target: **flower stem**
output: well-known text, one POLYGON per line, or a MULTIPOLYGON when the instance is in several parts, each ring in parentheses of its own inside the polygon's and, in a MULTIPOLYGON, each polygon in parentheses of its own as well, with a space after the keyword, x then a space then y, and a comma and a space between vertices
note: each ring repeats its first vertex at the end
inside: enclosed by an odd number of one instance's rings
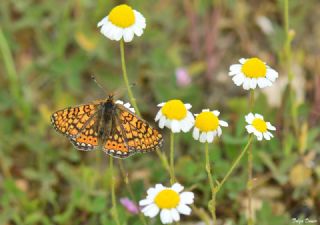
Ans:
POLYGON ((292 84, 292 80, 294 79, 294 74, 291 69, 291 44, 294 36, 294 32, 290 31, 289 23, 290 25, 289 8, 289 0, 284 0, 284 30, 286 35, 286 39, 284 43, 284 61, 287 73, 288 73, 288 85, 289 103, 290 109, 291 119, 289 120, 292 124, 295 135, 298 137, 298 126, 297 111, 297 107, 295 102, 294 91, 292 84))
MULTIPOLYGON (((129 194, 131 199, 136 203, 136 199, 133 192, 131 184, 125 169, 123 164, 121 160, 120 159, 119 164, 120 170, 122 174, 123 178, 124 176, 124 181, 126 185, 126 188, 129 194)), ((139 218, 141 222, 143 225, 147 225, 145 218, 139 209, 139 218)))
POLYGON ((141 116, 139 109, 137 106, 136 101, 133 95, 131 88, 129 84, 129 82, 127 74, 125 59, 124 44, 123 38, 122 40, 121 38, 120 45, 121 61, 123 74, 123 78, 125 82, 128 92, 129 98, 131 103, 135 109, 137 115, 140 116, 141 116))
POLYGON ((248 149, 249 145, 250 146, 253 136, 250 136, 250 137, 246 145, 239 155, 233 163, 232 165, 225 176, 222 180, 216 187, 215 189, 216 193, 219 192, 219 191, 223 185, 232 173, 237 166, 244 155, 248 149))
MULTIPOLYGON (((132 92, 131 87, 130 87, 128 78, 127 73, 125 59, 124 43, 123 39, 121 39, 120 44, 121 62, 123 74, 123 78, 127 89, 130 101, 134 108, 138 116, 141 117, 141 115, 135 99, 132 92)), ((170 175, 171 173, 171 169, 169 165, 167 157, 159 150, 156 151, 156 152, 162 163, 164 168, 169 171, 170 175)))
POLYGON ((115 181, 113 165, 113 158, 114 157, 110 156, 109 167, 111 175, 111 189, 112 205, 111 214, 113 218, 117 225, 120 225, 119 217, 117 211, 116 197, 115 190, 115 181))
POLYGON ((207 142, 205 145, 205 161, 206 169, 209 181, 209 183, 211 191, 211 199, 208 205, 208 207, 211 213, 213 221, 213 225, 216 225, 216 193, 212 176, 211 171, 210 161, 209 154, 209 147, 207 142))
POLYGON ((173 184, 174 184, 176 180, 175 176, 174 163, 174 134, 172 131, 170 134, 170 183, 173 184))
MULTIPOLYGON (((248 181, 247 185, 248 199, 248 225, 254 225, 253 213, 252 200, 252 194, 253 180, 252 182, 253 174, 253 165, 252 146, 251 141, 248 146, 248 181)), ((250 93, 249 100, 249 104, 250 112, 252 112, 254 107, 254 90, 251 90, 250 93)), ((252 133, 250 136, 250 139, 252 139, 252 133)))

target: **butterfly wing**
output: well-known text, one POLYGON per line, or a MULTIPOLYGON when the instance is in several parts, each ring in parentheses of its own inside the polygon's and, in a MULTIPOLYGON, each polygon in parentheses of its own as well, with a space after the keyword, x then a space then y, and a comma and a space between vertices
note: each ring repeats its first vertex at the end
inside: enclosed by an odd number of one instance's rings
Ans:
POLYGON ((101 106, 102 100, 99 100, 92 103, 82 105, 74 107, 69 107, 58 111, 52 114, 51 118, 51 122, 56 130, 64 135, 69 138, 71 142, 77 149, 82 150, 89 150, 93 149, 98 146, 98 141, 99 115, 101 110, 101 106))
POLYGON ((133 154, 137 152, 146 152, 153 151, 161 147, 163 143, 163 139, 161 134, 154 128, 150 126, 148 122, 140 118, 127 108, 120 104, 116 104, 117 117, 122 136, 127 146, 129 154, 133 154))
POLYGON ((122 131, 121 126, 118 121, 117 115, 115 113, 111 116, 110 127, 110 132, 107 134, 105 142, 104 141, 103 151, 107 153, 107 154, 117 158, 124 158, 128 157, 133 153, 129 149, 122 131))

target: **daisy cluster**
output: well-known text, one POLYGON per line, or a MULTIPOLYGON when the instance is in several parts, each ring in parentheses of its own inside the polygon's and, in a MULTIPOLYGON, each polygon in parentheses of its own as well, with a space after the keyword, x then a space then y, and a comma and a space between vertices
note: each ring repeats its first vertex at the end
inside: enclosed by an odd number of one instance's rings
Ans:
MULTIPOLYGON (((158 104, 159 110, 156 115, 155 120, 161 129, 166 128, 170 129, 172 133, 189 132, 193 127, 192 137, 202 143, 212 143, 216 137, 222 136, 222 127, 228 127, 228 123, 220 118, 220 112, 217 110, 203 109, 199 114, 194 114, 190 111, 192 107, 190 103, 185 103, 178 99, 173 99, 158 104)), ((171 187, 167 187, 160 184, 148 189, 146 198, 140 201, 139 204, 142 208, 142 213, 146 216, 152 218, 160 214, 160 219, 163 224, 168 224, 180 221, 180 215, 191 215, 191 210, 190 206, 194 201, 194 193, 187 191, 183 191, 184 187, 180 183, 175 183, 171 187)), ((103 35, 111 40, 129 42, 133 40, 134 36, 141 36, 146 26, 146 21, 143 15, 136 10, 125 4, 114 7, 97 25, 103 35)), ((230 66, 229 71, 229 75, 236 86, 242 87, 245 90, 270 87, 278 77, 278 73, 264 62, 258 58, 241 58, 238 63, 230 66)), ((245 118, 247 132, 256 136, 258 141, 271 139, 274 135, 269 131, 275 131, 276 129, 271 123, 266 121, 262 115, 250 112, 245 118)), ((139 208, 127 199, 122 199, 121 203, 132 213, 137 213, 139 208)), ((124 103, 120 100, 115 103, 120 104, 134 112, 134 110, 129 103, 124 103)))

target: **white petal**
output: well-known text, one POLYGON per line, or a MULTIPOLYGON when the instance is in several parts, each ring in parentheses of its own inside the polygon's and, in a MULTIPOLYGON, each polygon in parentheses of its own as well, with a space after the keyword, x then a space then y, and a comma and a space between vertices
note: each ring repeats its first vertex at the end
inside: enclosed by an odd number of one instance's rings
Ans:
POLYGON ((241 69, 242 65, 240 64, 234 64, 230 66, 229 69, 229 76, 232 76, 237 74, 241 72, 241 69))
POLYGON ((173 220, 170 210, 166 209, 162 209, 161 213, 160 214, 160 218, 162 223, 164 224, 168 224, 173 222, 173 220))
POLYGON ((220 126, 217 128, 217 135, 220 137, 222 133, 222 130, 220 126))
POLYGON ((124 29, 123 36, 124 41, 127 42, 131 42, 134 36, 134 32, 133 29, 129 28, 125 28, 127 29, 124 29))
POLYGON ((268 135, 272 138, 274 137, 272 133, 268 131, 267 130, 268 135))
POLYGON ((99 23, 98 21, 97 27, 99 27, 105 25, 108 21, 108 16, 104 17, 99 23))
POLYGON ((181 184, 177 183, 174 183, 171 188, 178 193, 180 193, 184 188, 181 184))
POLYGON ((255 89, 257 85, 257 79, 256 78, 252 78, 250 81, 250 87, 251 89, 255 89))
POLYGON ((159 212, 160 209, 159 208, 156 204, 152 204, 148 206, 143 209, 142 212, 143 212, 145 216, 152 218, 156 216, 159 212))
POLYGON ((176 120, 172 120, 171 127, 172 132, 175 133, 179 133, 181 130, 180 122, 176 120))
POLYGON ((261 141, 263 137, 262 133, 258 131, 256 131, 255 129, 254 134, 257 138, 260 142, 261 141))
POLYGON ((263 120, 264 120, 264 118, 261 114, 255 113, 255 117, 260 119, 263 120))
POLYGON ((263 135, 266 140, 270 140, 271 139, 268 133, 266 132, 264 132, 263 135))
POLYGON ((203 109, 202 112, 209 112, 211 110, 207 109, 203 109))
POLYGON ((248 133, 253 133, 256 129, 251 125, 247 125, 246 128, 248 133))
POLYGON ((242 64, 244 64, 247 60, 248 59, 242 58, 238 61, 242 64))
POLYGON ((207 135, 207 141, 208 143, 212 143, 214 139, 214 132, 210 131, 212 132, 208 132, 207 135))
POLYGON ((163 107, 165 104, 165 102, 161 102, 163 103, 160 103, 156 106, 160 107, 163 107))
POLYGON ((245 78, 243 83, 243 87, 245 90, 249 90, 250 88, 250 86, 251 78, 245 78))
POLYGON ((123 106, 124 102, 120 100, 118 100, 114 103, 118 104, 122 104, 123 106))
POLYGON ((226 121, 220 120, 219 121, 219 125, 224 127, 228 127, 228 123, 226 121))
POLYGON ((237 86, 239 86, 243 84, 246 78, 245 77, 242 73, 240 73, 238 74, 232 78, 232 79, 237 86))
POLYGON ((187 132, 192 128, 193 125, 194 124, 186 119, 180 122, 181 130, 186 133, 187 132))
POLYGON ((166 122, 167 121, 165 116, 163 116, 160 118, 159 125, 159 126, 161 129, 165 127, 164 126, 166 122))
POLYGON ((155 118, 155 121, 157 121, 162 117, 160 116, 164 116, 162 114, 162 110, 159 110, 155 118))
POLYGON ((188 103, 187 103, 185 104, 184 104, 187 110, 188 110, 192 108, 192 105, 188 103))
POLYGON ((221 113, 217 110, 215 110, 211 112, 213 113, 213 114, 218 117, 220 114, 221 113))
POLYGON ((180 214, 189 215, 191 214, 191 208, 188 206, 184 204, 180 203, 177 208, 178 212, 180 212, 180 214))
POLYGON ((191 122, 193 123, 195 120, 193 114, 189 111, 187 111, 187 118, 186 119, 191 122))
POLYGON ((140 207, 141 206, 143 206, 151 204, 153 202, 152 199, 147 199, 149 198, 141 200, 139 202, 140 207))
POLYGON ((198 140, 202 143, 205 143, 207 138, 207 133, 205 132, 201 132, 200 139, 198 140))
POLYGON ((177 209, 174 208, 170 210, 172 218, 174 219, 172 220, 178 222, 180 219, 180 215, 177 210, 177 209))
POLYGON ((200 133, 198 128, 196 126, 193 131, 193 134, 192 135, 195 140, 199 140, 199 134, 200 136, 199 132, 200 133))
POLYGON ((268 129, 271 130, 276 130, 276 126, 275 128, 273 125, 272 126, 270 122, 266 122, 267 126, 268 129))
POLYGON ((125 103, 124 106, 129 109, 131 105, 130 103, 125 103))
POLYGON ((157 191, 161 191, 165 189, 165 187, 161 184, 156 184, 155 187, 156 192, 157 191))
POLYGON ((273 82, 278 78, 278 72, 270 68, 267 69, 267 73, 266 75, 267 79, 268 79, 273 82))
POLYGON ((249 114, 245 116, 245 119, 248 124, 252 124, 253 120, 255 119, 253 113, 249 113, 249 114))
POLYGON ((194 201, 194 193, 190 192, 184 192, 180 194, 180 203, 183 204, 192 204, 194 201))

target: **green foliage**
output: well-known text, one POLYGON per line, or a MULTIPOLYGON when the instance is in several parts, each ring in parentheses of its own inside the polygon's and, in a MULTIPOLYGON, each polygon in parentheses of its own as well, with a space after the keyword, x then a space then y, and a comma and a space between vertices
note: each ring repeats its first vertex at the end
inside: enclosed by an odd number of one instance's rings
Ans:
MULTIPOLYGON (((37 224, 93 224, 114 225, 111 219, 110 174, 108 170, 107 156, 100 151, 86 152, 77 151, 51 127, 49 119, 51 113, 61 108, 106 97, 108 92, 115 92, 117 98, 128 100, 121 74, 119 43, 108 40, 101 35, 96 27, 97 23, 118 1, 59 1, 3 0, 0 5, 0 31, 2 35, 0 54, 0 224, 32 225, 37 224), (107 93, 102 92, 90 79, 90 75, 95 75, 107 93)), ((220 181, 247 141, 244 117, 248 109, 247 93, 234 85, 228 75, 228 66, 242 57, 259 56, 279 71, 281 79, 286 77, 283 47, 286 38, 283 28, 283 1, 220 1, 195 1, 193 5, 186 1, 130 1, 132 6, 143 13, 147 20, 147 28, 143 36, 126 45, 126 56, 129 78, 138 104, 144 118, 152 123, 159 103, 169 99, 178 98, 193 105, 192 111, 197 114, 202 108, 219 109, 223 120, 229 121, 229 129, 224 129, 222 139, 209 146, 213 176, 220 181), (186 68, 193 82, 186 87, 177 85, 175 74, 176 68, 186 68), (273 33, 267 35, 255 21, 259 16, 266 16, 273 28, 273 33), (218 14, 212 22, 214 12, 218 14), (214 61, 214 67, 207 66, 214 61)), ((320 170, 319 165, 320 143, 319 111, 314 112, 317 104, 315 94, 320 88, 315 85, 316 75, 320 73, 315 49, 319 48, 320 33, 318 28, 319 2, 315 0, 306 1, 290 0, 291 27, 295 32, 292 51, 292 66, 294 74, 305 82, 305 87, 298 81, 296 85, 299 93, 306 98, 300 103, 296 95, 294 103, 297 107, 298 134, 292 130, 287 94, 269 91, 258 93, 254 110, 262 114, 278 128, 275 138, 269 142, 254 142, 254 175, 256 179, 254 194, 258 193, 263 187, 271 188, 276 187, 280 194, 275 197, 265 193, 256 197, 264 204, 256 210, 258 225, 282 225, 291 224, 290 216, 296 207, 302 207, 305 202, 311 211, 311 219, 319 214, 319 190, 320 170), (302 163, 310 166, 313 175, 304 179, 303 174, 292 173, 294 167, 302 163), (270 104, 270 98, 279 98, 283 104, 270 104), (293 179, 301 175, 302 185, 297 187, 293 179), (282 215, 274 215, 277 206, 282 209, 282 215)), ((200 221, 201 212, 206 209, 210 196, 204 161, 204 146, 193 140, 190 133, 177 135, 176 150, 176 174, 179 182, 196 193, 195 206, 199 209, 190 217, 183 217, 183 221, 200 221)), ((245 193, 247 174, 245 156, 239 166, 224 185, 217 197, 218 220, 230 224, 246 224, 244 203, 247 199, 245 193)), ((136 155, 123 161, 129 176, 136 201, 144 197, 146 189, 156 183, 169 184, 168 174, 156 154, 136 155)), ((118 202, 118 211, 122 224, 141 225, 138 215, 132 215, 118 202)), ((129 196, 124 177, 117 169, 116 191, 119 198, 129 196)), ((165 141, 163 152, 169 153, 169 139, 167 130, 163 130, 165 141)), ((157 220, 149 220, 148 224, 161 224, 157 220)))

